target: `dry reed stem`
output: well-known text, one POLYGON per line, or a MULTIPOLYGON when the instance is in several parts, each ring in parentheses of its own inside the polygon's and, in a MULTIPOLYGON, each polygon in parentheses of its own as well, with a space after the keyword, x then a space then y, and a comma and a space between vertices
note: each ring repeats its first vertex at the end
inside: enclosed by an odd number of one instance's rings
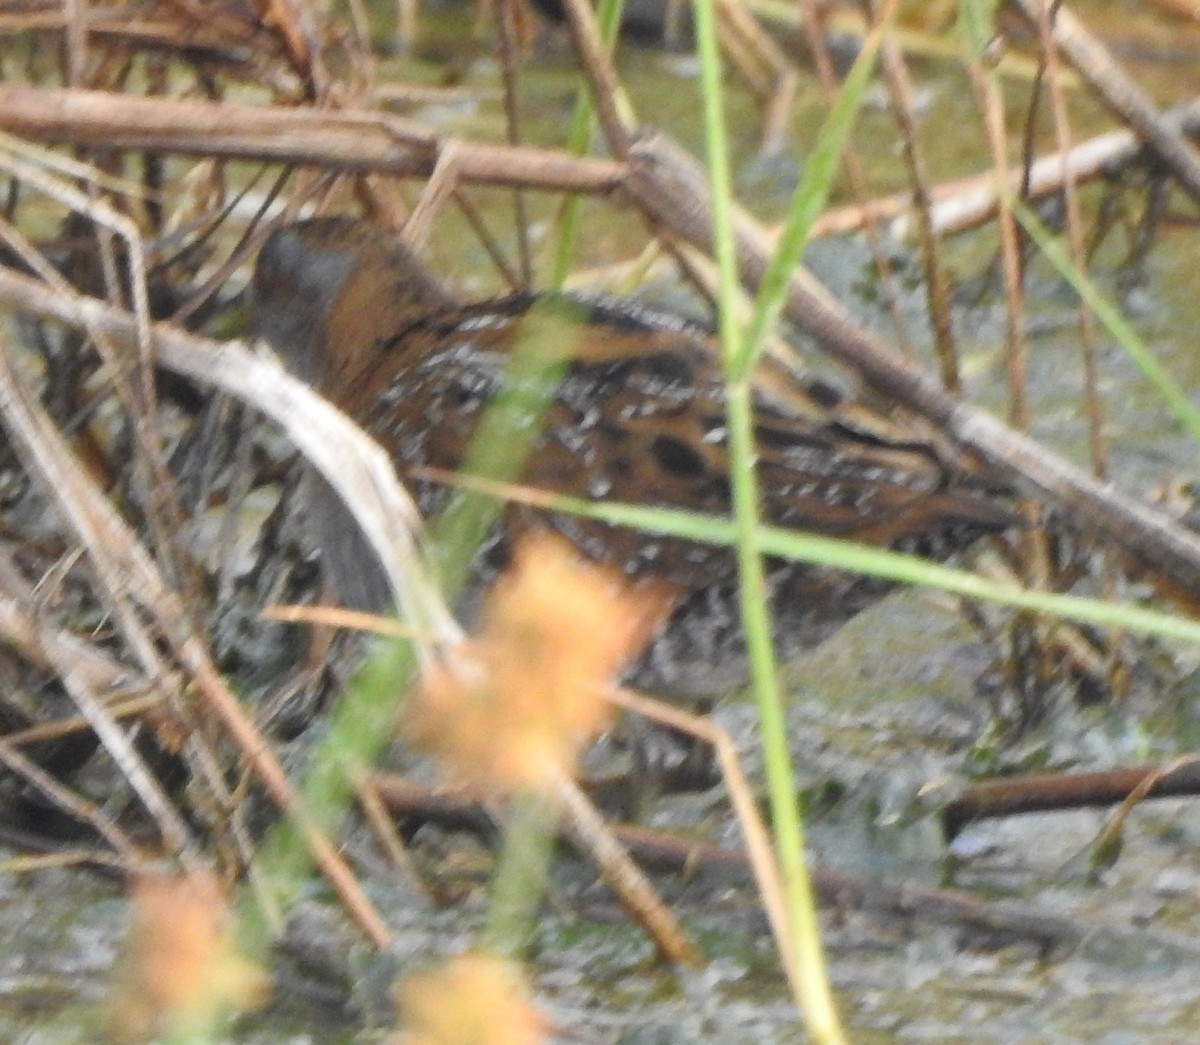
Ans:
MULTIPOLYGON (((416 519, 415 510, 400 489, 386 455, 336 410, 273 361, 231 344, 222 346, 160 326, 155 331, 155 350, 162 363, 201 382, 213 384, 253 405, 283 425, 297 444, 347 498, 365 532, 371 536, 403 603, 442 641, 459 635, 457 624, 428 585, 413 598, 414 586, 404 579, 418 568, 410 551, 407 561, 402 550, 412 547, 408 523, 416 519)), ((332 843, 306 819, 287 776, 235 696, 228 690, 183 616, 181 606, 99 492, 77 495, 66 507, 87 547, 99 557, 101 574, 116 589, 121 576, 156 621, 180 663, 280 809, 296 819, 318 865, 363 931, 380 947, 391 937, 332 843), (126 559, 121 567, 111 562, 111 551, 121 548, 126 559), (108 525, 104 538, 98 537, 95 530, 98 518, 108 525), (92 504, 92 513, 71 515, 81 504, 92 504)), ((129 343, 136 331, 130 316, 93 299, 67 299, 10 270, 2 270, 0 296, 11 305, 74 325, 91 325, 119 343, 129 343)), ((153 810, 182 851, 185 837, 173 828, 175 813, 169 806, 153 810)), ((62 472, 70 467, 60 463, 52 483, 56 497, 64 497, 62 472)), ((152 804, 157 789, 151 781, 142 781, 143 799, 152 804)), ((42 433, 41 446, 57 445, 57 434, 42 433)), ((0 406, 12 408, 14 395, 0 395, 0 406)), ((137 775, 136 762, 122 769, 137 775)))
MULTIPOLYGON (((1186 140, 1182 133, 1164 115, 1145 92, 1129 77, 1101 41, 1087 30, 1066 5, 1057 5, 1052 28, 1053 40, 1067 59, 1097 92, 1103 102, 1135 131, 1142 143, 1151 148, 1195 201, 1200 203, 1200 155, 1186 140)), ((1043 0, 1016 0, 1016 5, 1036 28, 1043 0)))
POLYGON ((934 349, 943 386, 951 393, 958 394, 961 389, 958 355, 952 325, 949 275, 942 259, 940 238, 933 225, 929 170, 920 140, 911 81, 903 55, 890 34, 884 33, 881 44, 880 61, 889 95, 891 110, 903 142, 903 155, 907 168, 918 232, 918 242, 924 275, 926 307, 934 337, 934 349))
POLYGON ((357 799, 366 821, 376 837, 379 847, 394 869, 399 871, 433 904, 442 905, 443 899, 421 874, 409 850, 379 795, 372 778, 368 777, 361 782, 357 789, 357 799))
MULTIPOLYGON (((1094 475, 1101 480, 1108 476, 1108 449, 1105 428, 1106 417, 1098 359, 1099 323, 1092 309, 1080 300, 1077 309, 1078 330, 1084 402, 1086 411, 1089 454, 1094 475)), ((1072 133, 1063 79, 1065 71, 1059 50, 1053 43, 1052 9, 1043 5, 1038 17, 1038 31, 1045 60, 1045 84, 1051 110, 1058 154, 1065 158, 1072 151, 1072 133)), ((1069 256, 1079 272, 1086 272, 1088 262, 1083 215, 1078 186, 1069 165, 1063 163, 1062 194, 1065 206, 1069 256)), ((1108 671, 1103 665, 1089 664, 1083 669, 1094 679, 1103 680, 1114 695, 1123 693, 1119 676, 1122 640, 1120 635, 1114 635, 1108 646, 1108 671)), ((1025 542, 1033 568, 1044 577, 1050 573, 1051 552, 1048 533, 1041 531, 1030 535, 1025 542)), ((1104 559, 1100 565, 1106 597, 1116 598, 1116 577, 1114 564, 1104 559)), ((1062 629, 1054 626, 1049 637, 1043 636, 1038 643, 1044 660, 1056 655, 1062 629)), ((1042 516, 1039 506, 1025 505, 1025 515, 1034 523, 1042 516)), ((1032 153, 1034 115, 1031 109, 1026 152, 1032 153)), ((1069 649, 1090 648, 1088 643, 1077 641, 1070 644, 1069 649)), ((1069 629, 1072 639, 1081 639, 1075 629, 1069 629)), ((1077 653, 1073 661, 1081 667, 1082 663, 1077 653)))
MULTIPOLYGON (((1132 130, 1119 130, 1101 134, 1070 147, 1068 151, 1047 154, 1033 161, 1024 171, 1012 173, 1007 191, 1021 191, 1025 199, 1041 200, 1061 192, 1067 176, 1077 185, 1099 178, 1118 165, 1136 158, 1143 144, 1132 130)), ((994 172, 990 171, 932 186, 931 223, 936 232, 948 234, 970 231, 995 218, 1000 199, 994 172)), ((891 220, 890 233, 898 239, 907 239, 914 235, 911 192, 907 190, 856 205, 831 209, 814 222, 813 237, 829 236, 856 231, 869 220, 891 220)), ((1200 134, 1200 100, 1170 109, 1163 117, 1191 137, 1200 134)))
POLYGON ((717 754, 723 779, 744 840, 751 868, 789 985, 796 997, 800 997, 799 984, 794 980, 798 946, 788 914, 782 875, 770 834, 760 816, 754 794, 741 767, 740 757, 732 738, 714 722, 626 690, 619 690, 611 696, 615 703, 659 723, 699 738, 712 746, 717 754))
MULTIPOLYGON (((912 336, 900 302, 900 291, 880 226, 885 214, 876 212, 876 205, 868 199, 867 180, 863 163, 852 141, 848 141, 842 155, 842 171, 856 206, 844 209, 854 213, 861 222, 857 227, 864 232, 898 349, 907 357, 915 357, 912 336)), ((829 44, 815 0, 801 0, 799 6, 813 62, 820 83, 821 95, 824 105, 833 106, 839 87, 839 81, 829 44)), ((819 231, 825 215, 814 221, 810 234, 810 241, 824 234, 819 231)), ((905 192, 904 208, 911 204, 911 194, 905 192)))
POLYGON ((696 966, 704 964, 704 958, 670 910, 663 902, 645 874, 613 834, 592 803, 573 780, 563 774, 557 778, 554 794, 566 815, 567 824, 578 846, 594 859, 606 882, 617 896, 623 907, 652 938, 661 957, 674 963, 696 966))
POLYGON ((599 125, 614 156, 622 160, 626 158, 633 141, 634 129, 632 115, 609 51, 602 39, 593 8, 586 0, 564 0, 563 6, 571 33, 573 43, 581 64, 581 70, 587 81, 599 125))
POLYGON ((0 548, 0 640, 34 665, 48 671, 54 658, 67 659, 75 665, 76 670, 88 685, 96 689, 136 691, 147 687, 145 678, 130 678, 130 667, 114 660, 110 655, 71 631, 53 626, 38 614, 36 596, 13 563, 6 549, 0 548), (53 653, 45 652, 49 646, 53 653))
POLYGON ((571 157, 558 150, 483 144, 439 135, 420 124, 378 112, 320 110, 128 96, 109 92, 0 85, 0 128, 31 140, 97 147, 179 153, 209 158, 248 159, 362 173, 373 172, 426 178, 432 173, 441 150, 451 141, 457 141, 460 179, 473 183, 605 194, 618 187, 623 166, 611 160, 571 157))
MULTIPOLYGON (((844 910, 852 909, 884 915, 889 921, 896 918, 925 920, 939 926, 956 925, 1026 940, 1046 951, 1097 939, 1096 921, 1064 916, 1048 908, 1033 908, 1026 899, 1016 902, 980 898, 962 889, 924 887, 907 881, 893 882, 875 875, 811 868, 813 888, 823 906, 844 910)), ((746 856, 727 847, 673 832, 623 824, 613 827, 618 839, 644 863, 670 867, 682 873, 702 871, 741 882, 749 868, 746 856)), ((377 774, 375 780, 381 797, 394 815, 477 829, 483 811, 462 788, 433 787, 393 774, 377 774)), ((1194 962, 1200 952, 1192 939, 1163 931, 1148 937, 1144 926, 1131 931, 1119 926, 1107 926, 1099 931, 1104 937, 1134 948, 1130 953, 1173 953, 1194 962)))
POLYGON ((61 811, 80 823, 91 827, 99 837, 109 844, 120 859, 126 871, 131 872, 148 869, 150 863, 133 842, 103 810, 65 786, 31 759, 22 754, 10 737, 0 738, 0 763, 22 779, 61 811))
MULTIPOLYGON (((134 606, 133 599, 145 606, 163 593, 154 565, 103 495, 86 475, 43 408, 28 392, 12 366, 8 347, 0 349, 0 413, 11 444, 30 474, 36 477, 89 553, 106 604, 149 678, 165 678, 168 672, 134 606)), ((43 649, 70 695, 158 825, 172 851, 193 867, 200 867, 198 850, 190 831, 124 732, 112 721, 93 689, 76 669, 74 661, 52 646, 43 649)))

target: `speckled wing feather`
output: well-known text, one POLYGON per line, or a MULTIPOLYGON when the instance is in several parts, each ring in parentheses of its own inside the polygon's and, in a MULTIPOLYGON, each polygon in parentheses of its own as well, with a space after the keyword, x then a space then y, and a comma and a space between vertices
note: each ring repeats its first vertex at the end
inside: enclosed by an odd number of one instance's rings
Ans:
MULTIPOLYGON (((553 404, 521 480, 530 487, 577 496, 727 515, 731 506, 723 379, 696 326, 645 310, 632 313, 602 299, 580 301, 522 295, 426 315, 379 341, 354 371, 342 366, 326 390, 346 407, 368 402, 363 424, 394 451, 399 468, 457 470, 481 413, 508 382, 507 366, 512 348, 522 336, 546 339, 547 330, 532 330, 536 320, 553 331, 548 353, 569 361, 553 393, 553 404)), ((843 424, 836 410, 816 404, 803 415, 759 397, 756 431, 764 518, 779 525, 885 545, 915 547, 949 533, 981 533, 1012 521, 1007 512, 953 486, 932 449, 911 439, 897 445, 843 424)), ((688 588, 729 574, 727 557, 680 542, 648 541, 644 535, 583 520, 557 517, 551 523, 596 559, 618 564, 635 575, 648 568, 688 588)), ((545 516, 517 506, 509 514, 510 528, 546 523, 545 516)), ((424 486, 425 510, 435 510, 436 493, 424 486)))

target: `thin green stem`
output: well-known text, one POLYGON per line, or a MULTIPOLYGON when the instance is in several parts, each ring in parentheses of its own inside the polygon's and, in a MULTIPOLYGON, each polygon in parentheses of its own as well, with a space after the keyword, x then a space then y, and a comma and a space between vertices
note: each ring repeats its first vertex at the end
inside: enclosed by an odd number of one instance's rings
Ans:
MULTIPOLYGON (((354 797, 357 784, 376 763, 396 732, 396 725, 406 694, 416 676, 416 660, 409 642, 393 640, 382 642, 348 683, 344 695, 331 713, 328 731, 312 753, 310 767, 302 785, 300 807, 308 822, 327 832, 335 828, 354 797)), ((288 910, 296 901, 311 875, 313 861, 310 849, 294 817, 285 817, 272 827, 258 853, 254 873, 255 890, 244 892, 238 923, 241 943, 251 958, 262 958, 277 935, 272 912, 288 910)))
MULTIPOLYGON (((1027 611, 1195 643, 1200 642, 1200 622, 1128 604, 1070 595, 1027 590, 1015 584, 989 580, 979 575, 903 553, 835 538, 762 525, 757 530, 758 549, 766 555, 841 569, 909 585, 922 586, 1027 611)), ((615 502, 601 503, 558 495, 536 497, 536 504, 555 513, 577 515, 648 532, 714 545, 733 546, 738 538, 735 522, 722 517, 615 502)), ((475 488, 502 499, 510 490, 475 482, 475 488)))
MULTIPOLYGON (((838 1045, 844 1040, 828 982, 804 856, 802 824, 792 785, 793 771, 786 740, 786 726, 776 675, 771 621, 759 536, 755 435, 751 389, 743 374, 736 372, 743 359, 742 334, 736 321, 735 301, 739 290, 732 219, 732 196, 721 82, 721 68, 712 0, 699 0, 695 7, 697 44, 700 57, 707 153, 713 204, 714 252, 718 266, 719 328, 728 381, 727 406, 734 516, 733 522, 740 581, 741 610, 750 661, 752 683, 762 724, 762 737, 773 823, 795 945, 796 968, 786 970, 797 994, 806 1023, 817 1042, 838 1045)), ((785 957, 792 948, 780 941, 785 957)))
POLYGON ((1109 333, 1119 344, 1162 398, 1179 423, 1195 440, 1200 441, 1200 411, 1191 402, 1168 371, 1161 365, 1119 310, 1111 303, 1090 277, 1075 265, 1068 252, 1057 241, 1031 208, 1015 197, 1011 202, 1013 211, 1020 223, 1054 267, 1071 285, 1109 333))
POLYGON ((505 833, 504 847, 493 878, 487 919, 480 943, 487 949, 508 957, 519 957, 529 944, 548 878, 557 818, 557 805, 550 797, 539 791, 523 791, 514 796, 505 833))
POLYGON ((889 23, 892 3, 880 24, 869 34, 818 135, 812 152, 807 158, 790 206, 787 219, 758 290, 754 311, 744 343, 731 368, 731 378, 735 380, 748 373, 758 359, 769 333, 775 328, 782 310, 791 278, 804 253, 813 223, 825 207, 848 137, 855 123, 864 94, 872 73, 884 30, 889 23))
MULTIPOLYGON (((550 289, 558 290, 564 286, 572 265, 581 225, 582 196, 572 192, 563 202, 559 220, 559 234, 556 239, 554 256, 549 282, 550 289)), ((594 108, 586 83, 581 83, 569 126, 566 142, 567 151, 581 157, 587 150, 594 127, 594 108)), ((602 0, 597 7, 596 14, 603 40, 610 50, 616 38, 625 0, 602 0)))

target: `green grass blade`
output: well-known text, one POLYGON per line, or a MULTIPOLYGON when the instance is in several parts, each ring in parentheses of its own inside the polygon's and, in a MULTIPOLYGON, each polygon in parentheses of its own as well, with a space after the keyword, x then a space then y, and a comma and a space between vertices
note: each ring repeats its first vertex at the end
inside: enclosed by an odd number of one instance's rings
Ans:
POLYGON ((1014 198, 1012 204, 1014 214, 1050 263, 1072 286, 1112 337, 1118 342, 1143 375, 1162 397, 1168 408, 1193 439, 1200 441, 1200 412, 1181 390, 1173 378, 1157 360, 1126 319, 1089 277, 1075 266, 1068 254, 1029 206, 1014 198))
POLYGON ((744 360, 743 339, 735 316, 739 288, 732 218, 732 194, 723 104, 721 64, 717 43, 713 0, 698 0, 695 6, 697 48, 700 57, 706 145, 713 205, 714 251, 718 267, 719 329, 727 379, 727 401, 734 532, 739 572, 741 613, 761 727, 768 796, 792 939, 779 941, 786 972, 796 994, 806 1027, 820 1045, 839 1045, 844 1039, 826 972, 813 894, 805 862, 802 822, 792 784, 793 772, 776 669, 763 560, 759 545, 758 496, 752 389, 740 367, 744 360))
POLYGON ((783 307, 792 275, 804 253, 813 223, 823 210, 839 168, 846 142, 857 118, 864 93, 873 71, 883 32, 882 24, 869 34, 816 139, 791 202, 786 222, 757 294, 754 313, 740 355, 733 364, 732 373, 735 377, 746 374, 758 359, 767 337, 776 324, 783 307))

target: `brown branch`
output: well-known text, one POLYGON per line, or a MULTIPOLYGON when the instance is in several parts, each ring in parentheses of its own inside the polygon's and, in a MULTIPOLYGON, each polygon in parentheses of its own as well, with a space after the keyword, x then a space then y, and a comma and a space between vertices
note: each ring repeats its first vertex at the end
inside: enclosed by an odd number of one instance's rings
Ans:
MULTIPOLYGON (((318 166, 330 169, 426 177, 432 173, 441 149, 451 142, 414 122, 381 113, 254 106, 159 98, 141 98, 98 91, 37 89, 0 84, 0 129, 37 141, 187 154, 213 158, 235 158, 318 166)), ((458 176, 464 182, 605 194, 618 186, 624 166, 610 160, 572 157, 560 151, 454 141, 458 176)))
MULTIPOLYGON (((1147 934, 1143 927, 1130 931, 1117 926, 1098 927, 1093 923, 1019 902, 984 900, 962 890, 933 888, 847 872, 810 867, 814 890, 822 906, 868 911, 890 918, 909 917, 941 924, 947 922, 990 933, 1001 933, 1030 941, 1047 950, 1075 947, 1086 940, 1109 939, 1133 948, 1129 953, 1152 953, 1157 948, 1192 959, 1199 956, 1194 941, 1163 933, 1147 934)), ((615 825, 614 832, 633 858, 645 866, 685 874, 714 876, 723 881, 747 882, 752 875, 746 853, 677 833, 631 825, 615 825)), ((378 774, 373 780, 381 799, 395 816, 467 828, 487 821, 481 807, 462 790, 424 785, 394 774, 378 774)))
POLYGON ((1190 758, 1179 764, 1124 767, 1085 773, 1052 773, 1020 775, 973 785, 945 807, 941 815, 945 838, 952 840, 970 823, 983 819, 1021 815, 1035 812, 1060 811, 1117 805, 1143 789, 1143 799, 1200 795, 1200 759, 1190 758))

